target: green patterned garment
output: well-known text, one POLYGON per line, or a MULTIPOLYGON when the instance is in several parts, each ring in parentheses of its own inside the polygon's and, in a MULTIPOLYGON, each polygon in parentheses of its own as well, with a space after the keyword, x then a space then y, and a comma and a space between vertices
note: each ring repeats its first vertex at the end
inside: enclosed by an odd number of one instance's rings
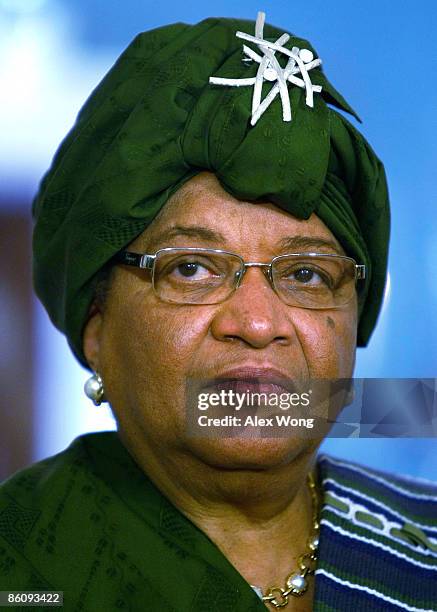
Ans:
MULTIPOLYGON (((338 110, 355 114, 318 66, 310 71, 312 84, 323 89, 314 95, 314 108, 308 107, 304 89, 288 84, 292 121, 284 121, 281 101, 278 95, 255 125, 251 126, 252 87, 228 87, 210 83, 208 78, 255 78, 259 64, 243 62, 243 41, 235 36, 238 30, 254 35, 255 22, 229 19, 208 19, 196 25, 175 24, 138 35, 89 98, 56 155, 34 201, 34 278, 36 291, 55 325, 65 333, 75 354, 87 368, 80 337, 102 268, 151 223, 171 194, 195 174, 205 169, 215 173, 225 190, 237 198, 254 202, 269 201, 300 219, 307 219, 315 212, 337 238, 347 254, 367 266, 367 276, 359 295, 358 345, 365 346, 374 328, 381 304, 386 276, 389 227, 389 206, 384 168, 363 136, 338 110)), ((298 48, 319 57, 309 42, 292 35, 285 48, 298 48)), ((266 24, 263 38, 274 42, 283 34, 282 30, 266 24)), ((277 52, 278 63, 284 68, 288 55, 277 52)), ((261 97, 267 96, 273 83, 264 83, 261 97)))
MULTIPOLYGON (((156 488, 133 461, 115 432, 82 435, 65 451, 18 473, 0 486, 0 590, 55 590, 64 592, 64 607, 67 612, 92 612, 126 610, 133 612, 261 612, 265 607, 250 586, 227 560, 211 540, 173 506, 156 488)), ((316 612, 330 612, 410 610, 437 610, 437 486, 396 478, 321 456, 318 465, 324 494, 314 608, 316 612)))

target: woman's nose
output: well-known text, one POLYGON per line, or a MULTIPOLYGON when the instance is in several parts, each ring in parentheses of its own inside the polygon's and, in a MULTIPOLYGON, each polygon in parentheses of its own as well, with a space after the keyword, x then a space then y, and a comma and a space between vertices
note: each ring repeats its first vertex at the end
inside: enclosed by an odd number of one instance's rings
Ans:
POLYGON ((211 331, 216 338, 225 341, 239 339, 255 348, 264 348, 272 342, 278 342, 285 345, 291 343, 295 332, 291 314, 292 309, 282 302, 272 287, 264 272, 267 268, 248 267, 243 277, 240 285, 226 301, 219 305, 211 325, 211 331))

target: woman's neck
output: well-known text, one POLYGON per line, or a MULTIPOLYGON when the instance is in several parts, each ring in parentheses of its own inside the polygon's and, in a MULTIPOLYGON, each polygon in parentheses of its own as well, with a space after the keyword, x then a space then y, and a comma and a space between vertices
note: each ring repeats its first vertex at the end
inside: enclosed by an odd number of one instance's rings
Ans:
POLYGON ((144 444, 141 455, 130 449, 139 464, 165 496, 185 515, 211 539, 249 584, 261 587, 263 591, 272 586, 284 586, 286 577, 298 569, 298 559, 307 549, 308 538, 312 532, 312 500, 307 484, 307 474, 313 469, 315 461, 314 449, 300 453, 290 462, 270 469, 244 470, 220 469, 206 464, 190 454, 144 452, 144 444))

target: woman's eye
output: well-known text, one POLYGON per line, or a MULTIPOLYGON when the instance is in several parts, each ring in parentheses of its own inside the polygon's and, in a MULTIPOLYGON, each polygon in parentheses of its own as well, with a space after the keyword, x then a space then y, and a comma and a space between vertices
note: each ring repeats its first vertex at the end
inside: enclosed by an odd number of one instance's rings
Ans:
POLYGON ((324 278, 318 273, 314 269, 307 267, 303 267, 293 271, 290 275, 290 280, 294 280, 300 283, 308 285, 313 285, 328 284, 325 278, 324 278))
POLYGON ((312 281, 314 276, 314 271, 308 268, 302 268, 298 270, 296 270, 293 274, 294 278, 298 281, 304 283, 308 283, 312 281))
POLYGON ((173 272, 176 272, 176 276, 180 277, 189 278, 195 277, 198 280, 206 278, 211 274, 205 267, 198 263, 194 262, 184 262, 178 264, 173 268, 173 272))

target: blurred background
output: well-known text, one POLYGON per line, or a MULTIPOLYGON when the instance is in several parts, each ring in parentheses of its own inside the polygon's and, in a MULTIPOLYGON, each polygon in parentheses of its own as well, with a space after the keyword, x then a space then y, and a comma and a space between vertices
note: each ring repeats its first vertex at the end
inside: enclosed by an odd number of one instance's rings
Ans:
MULTIPOLYGON (((315 46, 331 81, 353 106, 364 122, 361 129, 385 164, 390 186, 392 209, 392 232, 389 279, 382 316, 368 348, 358 350, 356 377, 437 377, 437 303, 436 126, 437 104, 435 72, 436 62, 437 3, 433 0, 365 0, 359 3, 342 0, 302 2, 263 0, 262 5, 247 1, 221 0, 207 3, 194 0, 189 3, 140 0, 0 0, 0 453, 0 481, 21 467, 65 448, 72 439, 83 432, 115 428, 107 407, 95 407, 83 396, 82 387, 88 375, 74 360, 62 335, 53 328, 40 304, 31 294, 31 200, 42 175, 85 99, 137 32, 177 21, 193 23, 209 16, 229 16, 255 19, 258 10, 265 10, 269 22, 309 39, 315 46)), ((428 478, 437 479, 437 439, 329 439, 322 446, 326 452, 385 469, 428 478)))

